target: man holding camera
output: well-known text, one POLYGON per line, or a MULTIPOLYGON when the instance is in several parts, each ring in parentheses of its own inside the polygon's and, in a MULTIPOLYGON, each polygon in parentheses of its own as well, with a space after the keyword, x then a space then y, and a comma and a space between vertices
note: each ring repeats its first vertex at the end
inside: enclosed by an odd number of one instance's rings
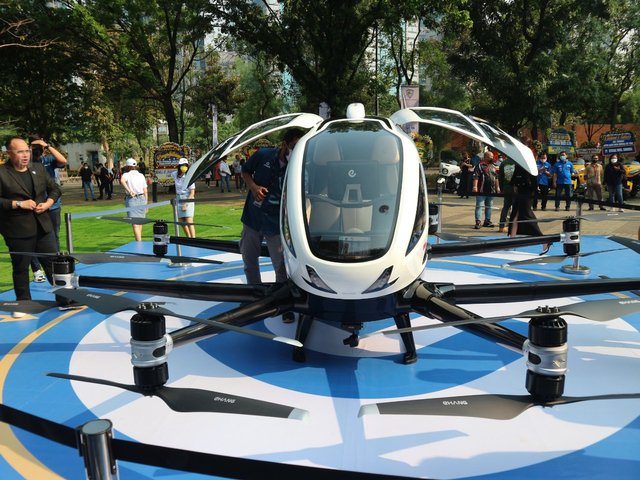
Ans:
MULTIPOLYGON (((33 163, 41 163, 45 168, 50 177, 55 181, 56 177, 56 169, 65 168, 67 164, 67 159, 56 149, 44 141, 40 135, 29 135, 29 146, 31 150, 31 158, 33 163), (49 155, 44 155, 45 149, 51 154, 49 155)), ((57 247, 57 251, 60 251, 59 233, 61 224, 61 204, 59 197, 47 211, 52 223, 57 247)), ((37 257, 32 257, 31 262, 31 268, 33 272, 34 282, 41 283, 46 280, 37 257)))

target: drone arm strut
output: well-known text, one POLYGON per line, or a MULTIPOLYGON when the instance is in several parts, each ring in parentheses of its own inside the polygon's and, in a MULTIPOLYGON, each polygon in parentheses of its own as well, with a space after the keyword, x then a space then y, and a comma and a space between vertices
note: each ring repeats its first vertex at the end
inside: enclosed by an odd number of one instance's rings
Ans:
MULTIPOLYGON (((235 326, 242 327, 262 320, 268 317, 274 316, 286 310, 290 309, 293 305, 293 297, 290 289, 287 284, 274 284, 267 294, 262 298, 238 307, 210 318, 210 320, 235 326)), ((227 331, 215 326, 196 324, 182 328, 170 333, 175 347, 190 343, 227 331)))
POLYGON ((562 241, 562 235, 548 235, 544 236, 511 238, 486 241, 449 243, 443 244, 429 244, 429 259, 476 254, 505 250, 513 248, 551 243, 562 241))
POLYGON ((493 303, 497 301, 508 302, 519 302, 552 299, 557 298, 629 291, 640 288, 640 278, 627 278, 625 279, 604 279, 561 281, 513 283, 501 283, 488 285, 454 285, 450 284, 439 286, 438 289, 444 299, 456 303, 493 303))
MULTIPOLYGON (((169 240, 171 244, 181 245, 202 248, 240 254, 239 245, 238 241, 207 239, 171 236, 170 235, 169 240)), ((267 246, 262 244, 260 255, 264 257, 270 257, 267 246)))
MULTIPOLYGON (((411 309, 415 312, 439 320, 444 323, 471 318, 480 318, 479 316, 471 312, 451 303, 445 298, 443 298, 438 288, 431 284, 421 281, 414 290, 411 300, 411 309)), ((520 353, 527 338, 499 324, 470 324, 459 327, 471 333, 520 353)))

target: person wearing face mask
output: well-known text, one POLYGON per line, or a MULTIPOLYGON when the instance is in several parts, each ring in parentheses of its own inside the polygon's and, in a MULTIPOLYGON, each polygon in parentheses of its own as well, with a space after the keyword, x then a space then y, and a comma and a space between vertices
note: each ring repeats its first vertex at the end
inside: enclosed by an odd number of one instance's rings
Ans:
MULTIPOLYGON (((195 185, 193 184, 186 186, 184 183, 185 176, 189 168, 188 160, 185 158, 181 158, 178 163, 178 169, 173 172, 176 193, 178 200, 190 199, 194 199, 195 195, 195 185)), ((183 229, 186 236, 191 238, 195 238, 195 226, 193 225, 194 213, 194 202, 190 202, 186 203, 178 203, 178 218, 182 221, 191 225, 183 225, 183 229)))
POLYGON ((553 182, 553 186, 556 190, 555 195, 555 211, 559 211, 562 192, 564 191, 565 195, 565 210, 569 212, 571 204, 572 188, 571 177, 574 171, 572 163, 567 159, 567 155, 565 151, 560 152, 558 161, 552 166, 553 182))
MULTIPOLYGON (((285 282, 287 278, 280 236, 280 202, 282 194, 282 188, 288 162, 299 139, 304 136, 304 131, 297 129, 290 129, 285 134, 280 148, 262 148, 256 151, 246 162, 242 167, 242 176, 249 189, 241 219, 243 226, 239 247, 243 258, 245 275, 248 284, 262 283, 259 267, 259 259, 262 241, 266 241, 275 273, 277 282, 285 282)), ((283 315, 283 322, 288 323, 295 321, 294 313, 290 312, 283 315)))
MULTIPOLYGON (((623 204, 623 186, 626 180, 626 175, 625 170, 619 161, 617 156, 615 154, 611 156, 609 164, 605 167, 604 174, 604 180, 607 186, 609 193, 609 202, 613 204, 623 204)), ((620 213, 624 211, 622 208, 619 208, 620 213)), ((615 210, 614 209, 613 205, 610 210, 611 211, 615 210)))

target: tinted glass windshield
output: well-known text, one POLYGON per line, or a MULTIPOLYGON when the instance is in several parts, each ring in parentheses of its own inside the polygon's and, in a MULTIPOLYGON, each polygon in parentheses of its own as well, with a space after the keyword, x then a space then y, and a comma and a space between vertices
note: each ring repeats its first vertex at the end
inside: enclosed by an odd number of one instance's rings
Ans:
POLYGON ((400 189, 401 167, 401 145, 398 138, 383 128, 379 121, 366 121, 332 123, 322 132, 311 139, 306 146, 303 180, 307 233, 311 250, 317 257, 335 261, 364 261, 379 257, 387 250, 393 235, 400 189))

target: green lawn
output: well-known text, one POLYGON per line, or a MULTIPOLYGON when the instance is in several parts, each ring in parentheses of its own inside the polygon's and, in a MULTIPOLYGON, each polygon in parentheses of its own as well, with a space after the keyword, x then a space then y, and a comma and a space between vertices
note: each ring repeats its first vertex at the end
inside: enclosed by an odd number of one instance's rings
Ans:
MULTIPOLYGON (((106 252, 134 240, 132 228, 129 224, 116 221, 100 220, 94 217, 86 218, 72 219, 72 228, 73 248, 74 252, 106 252)), ((200 226, 196 226, 196 235, 201 238, 210 238, 230 240, 240 238, 241 228, 240 218, 242 211, 242 207, 215 206, 202 203, 197 204, 195 222, 206 224, 228 226, 232 230, 200 226)), ((10 259, 9 255, 4 254, 0 256, 0 293, 13 288, 10 259)), ((63 207, 63 215, 69 212, 71 215, 101 210, 115 209, 113 205, 105 206, 88 205, 75 207, 63 207)), ((168 220, 173 220, 172 209, 170 205, 150 209, 147 218, 158 218, 168 220)), ((67 250, 66 230, 63 217, 60 233, 62 250, 67 250)), ((152 232, 153 224, 143 225, 143 240, 152 240, 152 232)), ((6 252, 7 248, 2 237, 0 235, 0 252, 6 252)), ((169 234, 174 236, 174 226, 169 224, 169 234)), ((180 236, 184 235, 180 228, 180 236)), ((117 214, 116 216, 124 216, 124 214, 117 214)))

